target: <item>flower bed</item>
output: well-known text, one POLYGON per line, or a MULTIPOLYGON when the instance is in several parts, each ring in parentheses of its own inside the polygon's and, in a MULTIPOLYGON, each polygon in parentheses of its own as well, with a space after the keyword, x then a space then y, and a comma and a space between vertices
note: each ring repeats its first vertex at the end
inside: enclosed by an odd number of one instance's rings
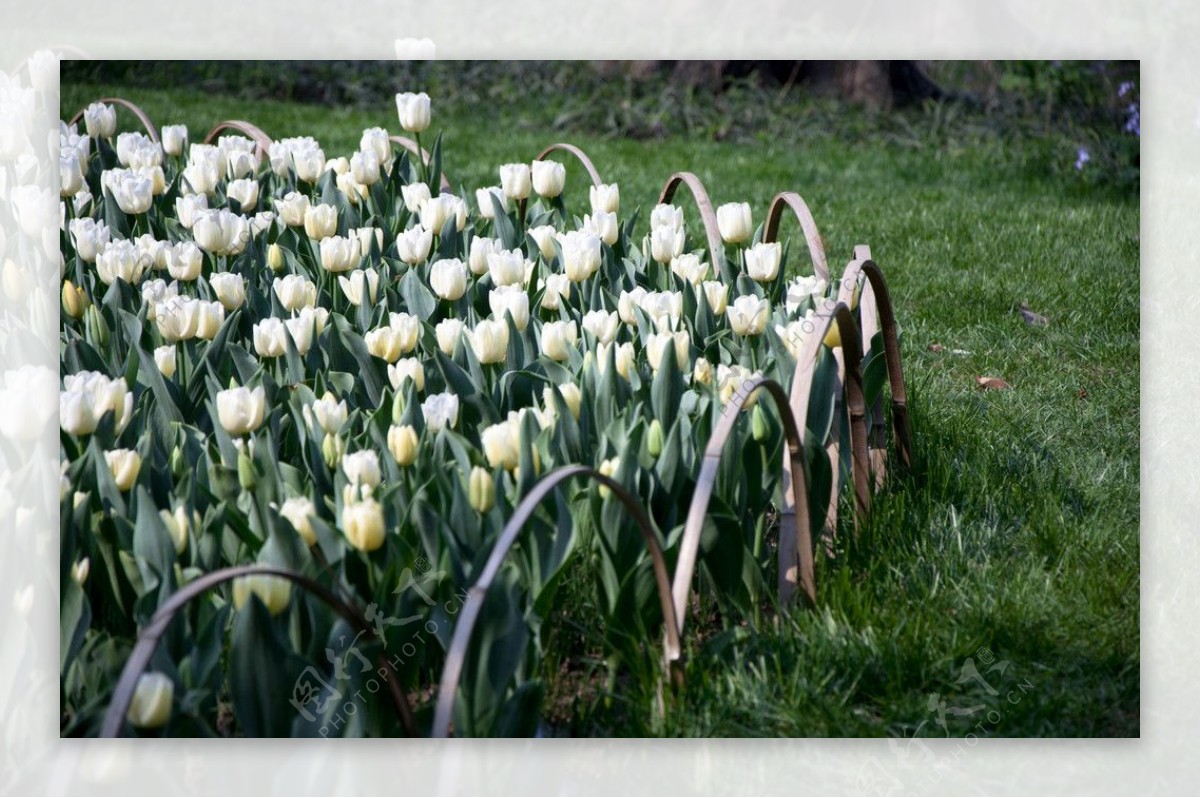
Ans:
POLYGON ((611 662, 645 675, 659 713, 682 685, 685 620, 697 589, 734 617, 753 614, 764 600, 816 602, 813 535, 833 535, 842 482, 852 481, 858 511, 885 473, 888 391, 897 459, 909 463, 907 416, 896 326, 882 273, 863 247, 834 284, 815 222, 799 194, 779 193, 758 226, 747 203, 713 206, 695 175, 673 174, 646 220, 575 146, 553 144, 530 162, 499 166, 498 186, 453 190, 439 136, 424 150, 432 113, 425 95, 398 95, 398 116, 408 137, 367 129, 356 154, 330 160, 312 138, 274 140, 244 120, 220 123, 197 145, 176 125, 159 130, 130 103, 145 132, 117 132, 115 107, 100 102, 81 112, 86 134, 63 124, 62 513, 64 734, 515 734, 535 731, 542 686, 543 623, 577 594, 563 583, 581 572, 591 577, 611 662), (787 216, 797 218, 812 274, 786 279, 795 251, 778 235, 787 216), (685 226, 683 208, 670 203, 684 186, 701 214, 700 236, 685 226))

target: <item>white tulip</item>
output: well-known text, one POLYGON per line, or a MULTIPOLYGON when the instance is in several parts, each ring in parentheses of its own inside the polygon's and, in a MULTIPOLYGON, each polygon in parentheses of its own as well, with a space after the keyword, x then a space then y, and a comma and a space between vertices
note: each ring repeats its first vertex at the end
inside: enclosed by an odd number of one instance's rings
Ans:
POLYGON ((188 131, 186 125, 165 125, 160 131, 160 135, 163 149, 167 155, 178 157, 182 156, 188 136, 188 131))
POLYGON ((433 290, 440 298, 451 301, 457 300, 464 295, 467 285, 467 270, 461 260, 455 259, 438 260, 431 266, 430 283, 433 290))
POLYGON ((411 380, 417 391, 423 391, 425 384, 425 374, 423 365, 419 359, 411 358, 402 358, 387 367, 389 381, 394 389, 398 391, 405 380, 411 380))
POLYGON ((141 457, 135 450, 125 449, 116 449, 104 452, 105 459, 118 489, 122 492, 128 492, 136 482, 142 463, 141 457))
POLYGON ((488 271, 493 283, 496 287, 513 286, 518 285, 523 282, 527 265, 524 252, 519 249, 512 250, 499 250, 487 255, 488 271))
POLYGON ((523 163, 502 164, 499 171, 501 186, 502 190, 506 196, 512 199, 526 199, 532 190, 530 165, 523 163))
POLYGON ((439 349, 449 357, 453 357, 457 343, 464 329, 464 324, 457 318, 448 318, 436 324, 435 331, 439 349))
POLYGON ((555 361, 564 361, 568 359, 570 350, 574 348, 578 340, 578 331, 574 321, 555 321, 546 323, 541 329, 541 350, 544 355, 555 361))
POLYGON ((624 323, 636 326, 638 321, 636 312, 636 308, 640 307, 643 299, 648 292, 642 286, 637 286, 631 291, 622 291, 618 300, 618 313, 620 318, 624 323))
POLYGON ((651 254, 654 260, 665 265, 682 253, 685 241, 683 229, 674 229, 664 226, 652 230, 650 241, 651 254))
POLYGON ((217 392, 217 408, 219 421, 224 429, 233 437, 240 437, 253 432, 260 427, 264 420, 266 407, 265 392, 262 386, 251 389, 244 385, 217 392))
POLYGON ((563 254, 564 272, 572 282, 579 283, 596 273, 601 265, 601 242, 598 236, 589 231, 572 231, 563 235, 560 242, 563 254))
POLYGON ((470 343, 478 361, 482 364, 499 363, 505 360, 507 353, 509 330, 507 324, 503 321, 490 321, 486 320, 479 322, 470 334, 470 343))
MULTIPOLYGON (((557 386, 558 390, 575 420, 579 420, 582 398, 580 387, 573 383, 565 383, 557 386)), ((543 404, 548 408, 552 407, 553 391, 549 385, 543 389, 543 404)))
POLYGON ((619 226, 617 214, 600 212, 589 215, 585 215, 583 219, 582 228, 595 234, 606 244, 611 245, 615 244, 619 236, 619 226))
POLYGON ((674 345, 677 368, 685 372, 689 370, 688 356, 690 343, 690 336, 685 330, 672 333, 653 333, 648 336, 646 348, 647 361, 656 373, 662 361, 662 356, 667 346, 674 345))
POLYGON ((174 345, 165 345, 155 349, 153 354, 157 368, 166 378, 170 379, 174 376, 176 369, 176 349, 174 345))
MULTIPOLYGON (((353 306, 361 306, 364 295, 364 284, 366 288, 366 295, 373 306, 377 299, 379 277, 378 273, 373 267, 365 270, 357 269, 350 272, 348 276, 338 275, 338 281, 341 289, 348 300, 353 306)), ((326 243, 322 241, 322 246, 326 243)), ((329 241, 334 239, 325 239, 329 241)))
POLYGON ((416 317, 404 312, 390 312, 389 317, 389 326, 400 334, 400 340, 403 352, 409 352, 416 348, 420 332, 420 322, 416 317))
POLYGON ((83 115, 86 131, 91 138, 112 138, 116 128, 116 112, 113 106, 97 102, 89 105, 84 111, 83 115))
POLYGON ((589 193, 590 201, 593 213, 615 213, 619 212, 620 197, 618 184, 603 184, 598 186, 594 185, 590 187, 589 193))
POLYGON ((309 238, 317 241, 321 241, 336 234, 338 223, 338 215, 336 206, 322 204, 307 207, 304 212, 304 225, 305 231, 309 238))
POLYGON ((770 313, 770 303, 766 298, 760 299, 752 295, 739 296, 728 308, 727 314, 731 327, 735 333, 746 336, 761 334, 765 329, 770 313))
POLYGON ((374 227, 362 227, 351 230, 351 236, 357 239, 359 244, 361 255, 365 258, 370 256, 372 241, 373 239, 377 249, 382 253, 383 247, 383 229, 374 227))
POLYGON ((111 240, 111 234, 107 226, 89 217, 70 220, 68 228, 77 254, 82 261, 90 263, 96 260, 98 252, 104 249, 111 240))
POLYGON ((61 151, 59 161, 60 189, 60 196, 65 197, 75 196, 85 185, 83 172, 77 151, 61 151))
POLYGON ((427 184, 420 182, 401 186, 401 193, 405 206, 410 213, 418 213, 424 203, 431 198, 431 192, 427 184))
POLYGON ((220 302, 228 311, 232 311, 244 304, 246 298, 244 278, 239 274, 225 272, 211 275, 209 279, 209 283, 220 302))
POLYGON ((785 300, 785 309, 789 316, 794 315, 802 305, 811 300, 814 304, 825 297, 828 287, 827 282, 813 275, 805 275, 794 278, 788 285, 785 300))
POLYGON ((309 547, 316 544, 317 538, 310 519, 316 515, 316 507, 308 497, 293 497, 286 500, 278 509, 279 514, 289 522, 309 547))
POLYGON ((753 233, 751 207, 748 203, 727 203, 718 207, 716 213, 719 231, 723 240, 728 243, 741 243, 748 240, 753 233))
POLYGON ((230 181, 226 187, 226 196, 230 199, 236 200, 240 204, 242 212, 250 211, 256 206, 258 199, 259 185, 256 180, 243 178, 230 181))
POLYGON ((102 173, 101 184, 110 194, 124 213, 134 215, 144 213, 150 209, 154 186, 152 180, 140 173, 125 169, 112 169, 102 173))
POLYGON ((356 237, 346 237, 334 235, 319 240, 319 251, 322 269, 336 273, 349 271, 356 268, 361 260, 359 241, 356 237))
MULTIPOLYGON (((197 244, 191 241, 181 241, 165 251, 164 256, 167 270, 174 279, 185 281, 194 281, 200 276, 203 265, 203 256, 197 244)), ((203 236, 212 230, 219 230, 219 228, 201 224, 198 228, 203 236)), ((215 243, 206 239, 205 244, 215 243)), ((216 246, 224 246, 218 242, 216 246)))
POLYGON ((489 292, 488 300, 492 314, 498 321, 504 321, 506 313, 510 313, 517 330, 525 330, 528 325, 530 317, 529 298, 524 289, 519 285, 504 285, 489 292))
POLYGON ((519 425, 506 421, 488 426, 481 431, 481 444, 489 464, 493 468, 503 468, 512 471, 518 467, 520 456, 520 430, 519 425))
POLYGON ((483 275, 489 270, 488 256, 496 252, 502 251, 502 247, 497 239, 481 237, 476 236, 471 240, 469 256, 469 266, 472 273, 477 276, 483 275))
POLYGON ((397 93, 396 99, 399 121, 402 128, 409 132, 420 133, 429 127, 431 120, 431 103, 430 98, 425 92, 419 93, 397 93))
POLYGON ((169 285, 165 280, 159 279, 145 281, 142 285, 141 290, 144 305, 147 307, 147 321, 155 321, 157 312, 157 306, 178 295, 178 283, 173 281, 169 285))
POLYGON ((701 261, 697 254, 685 253, 673 258, 670 266, 673 273, 694 286, 698 285, 704 281, 708 274, 708 264, 701 261))
POLYGON ((529 236, 533 237, 538 246, 541 256, 548 261, 554 258, 556 253, 553 243, 557 232, 553 226, 547 225, 543 225, 531 228, 527 231, 529 236))
POLYGON ((616 312, 597 310, 585 313, 582 320, 583 328, 591 333, 601 343, 611 343, 616 337, 620 320, 616 312))
POLYGON ((422 404, 422 412, 425 423, 431 434, 435 434, 448 427, 453 428, 457 423, 459 412, 459 397, 452 393, 446 392, 429 396, 422 404))
POLYGON ((274 198, 273 203, 280 219, 287 225, 293 227, 304 226, 310 202, 307 196, 298 192, 293 191, 280 198, 274 198))
POLYGON ((327 391, 320 399, 315 399, 311 404, 303 406, 303 416, 307 426, 311 431, 314 421, 327 434, 336 434, 346 422, 348 415, 348 406, 344 399, 340 401, 331 392, 327 391))
POLYGON ((195 241, 204 251, 220 256, 236 255, 241 253, 250 239, 251 233, 247 218, 228 209, 215 209, 198 212, 192 230, 195 241))
POLYGON ((386 538, 385 522, 382 506, 372 498, 366 498, 360 501, 345 503, 342 510, 341 521, 343 532, 351 546, 362 551, 370 552, 376 550, 382 546, 386 538))
POLYGON ((420 227, 412 227, 399 234, 396 239, 397 252, 401 260, 410 265, 417 265, 423 263, 429 255, 432 245, 432 234, 420 227))
POLYGON ((177 219, 185 229, 191 230, 200 212, 208 209, 207 195, 203 194, 184 194, 177 198, 175 205, 177 219))
POLYGON ((173 246, 168 242, 155 239, 153 234, 148 233, 137 237, 134 241, 138 251, 145 261, 148 267, 167 268, 167 254, 173 246))
POLYGON ((666 227, 673 232, 683 230, 684 226, 683 209, 670 204, 660 203, 651 211, 651 231, 666 227))
POLYGON ((225 320, 225 307, 219 302, 209 302, 199 301, 197 308, 197 314, 196 337, 207 340, 213 339, 225 320))
POLYGON ((283 320, 275 317, 268 317, 253 325, 252 332, 252 340, 257 354, 262 358, 273 358, 283 356, 286 352, 285 326, 283 320))
POLYGON ((389 170, 393 159, 392 146, 387 129, 377 127, 364 130, 360 139, 359 149, 363 152, 371 151, 375 155, 379 165, 389 170))
POLYGON ((747 272, 752 279, 759 282, 769 282, 775 279, 779 270, 781 259, 781 246, 778 242, 764 243, 760 242, 744 251, 747 272))
POLYGON ((283 307, 289 311, 296 311, 303 307, 310 307, 315 306, 317 298, 317 289, 314 283, 300 275, 288 275, 282 278, 275 278, 272 285, 273 290, 283 307))
POLYGON ((137 284, 141 279, 143 273, 148 264, 145 255, 139 252, 134 242, 127 239, 120 239, 106 243, 95 259, 97 274, 106 285, 111 285, 119 278, 130 284, 137 284))
POLYGON ((786 325, 776 325, 775 330, 787 350, 794 358, 799 359, 807 334, 815 328, 812 318, 815 314, 811 309, 804 318, 793 321, 786 325))
POLYGON ((556 161, 540 160, 532 162, 531 167, 532 187, 540 197, 551 198, 559 196, 564 189, 566 173, 564 164, 556 161))
POLYGON ((476 189, 476 202, 481 216, 485 219, 495 219, 495 207, 492 198, 499 202, 502 209, 507 212, 509 208, 507 196, 501 187, 495 186, 476 189))
POLYGON ((559 310, 562 300, 569 297, 571 282, 565 274, 550 274, 543 281, 539 281, 538 288, 544 288, 541 303, 542 308, 553 311, 559 310))
POLYGON ((186 297, 174 296, 156 305, 154 313, 157 329, 165 341, 172 342, 195 338, 199 322, 200 301, 186 297))
POLYGON ((373 450, 367 449, 345 455, 342 461, 342 467, 349 482, 354 485, 367 485, 373 488, 378 486, 381 480, 381 472, 377 453, 373 450))
POLYGON ((354 153, 350 159, 350 172, 356 182, 363 185, 371 186, 380 180, 380 161, 373 149, 354 153))
POLYGON ((698 357, 695 363, 692 374, 692 380, 694 383, 707 385, 711 383, 713 375, 711 363, 705 357, 698 357))
POLYGON ((641 296, 640 306, 652 319, 656 328, 660 332, 677 327, 682 316, 682 292, 647 292, 641 296))
MULTIPOLYGON (((743 392, 745 383, 760 376, 757 372, 752 372, 748 369, 739 365, 727 366, 721 363, 717 368, 716 376, 719 397, 722 404, 727 404, 736 396, 743 392)), ((743 406, 743 410, 753 407, 757 402, 758 396, 756 391, 749 398, 743 406)))
POLYGON ((351 173, 347 172, 346 173, 337 175, 335 182, 337 189, 344 194, 351 205, 356 206, 364 199, 369 196, 369 189, 367 185, 358 182, 351 173))

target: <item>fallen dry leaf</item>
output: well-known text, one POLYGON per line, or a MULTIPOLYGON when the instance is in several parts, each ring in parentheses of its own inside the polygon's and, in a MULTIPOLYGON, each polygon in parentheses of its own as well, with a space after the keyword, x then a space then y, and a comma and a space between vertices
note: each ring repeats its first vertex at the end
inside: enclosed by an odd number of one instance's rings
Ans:
POLYGON ((1011 388, 1009 384, 999 377, 991 377, 977 376, 975 379, 978 386, 984 390, 1005 390, 1011 388))
POLYGON ((1026 323, 1032 326, 1044 326, 1048 325, 1049 321, 1047 317, 1033 311, 1025 301, 1020 304, 1019 310, 1026 323))
POLYGON ((1077 397, 1080 399, 1087 399, 1089 396, 1088 391, 1084 388, 1080 388, 1077 393, 1077 397))
POLYGON ((929 351, 937 353, 944 351, 945 347, 943 345, 936 343, 929 345, 928 349, 929 351))

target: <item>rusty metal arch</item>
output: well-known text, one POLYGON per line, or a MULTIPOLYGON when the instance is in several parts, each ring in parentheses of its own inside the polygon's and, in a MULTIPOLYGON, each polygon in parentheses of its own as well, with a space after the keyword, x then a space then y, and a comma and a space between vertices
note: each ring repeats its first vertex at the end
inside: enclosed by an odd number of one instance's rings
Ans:
POLYGON ((554 151, 562 151, 573 155, 586 169, 594 185, 598 186, 603 184, 600 174, 589 157, 578 147, 565 141, 549 145, 536 156, 535 161, 541 161, 554 151))
MULTIPOLYGON (((422 164, 426 165, 430 162, 431 156, 429 152, 420 146, 413 140, 403 136, 393 135, 389 137, 391 142, 396 143, 409 152, 420 157, 422 164)), ((441 175, 440 188, 440 192, 448 192, 452 191, 452 186, 450 181, 444 170, 441 175)))
POLYGON ((431 737, 448 737, 457 689, 474 627, 488 591, 502 564, 529 519, 541 503, 561 483, 572 477, 583 476, 610 489, 633 516, 649 549, 663 613, 665 662, 672 676, 678 680, 681 672, 676 668, 681 652, 675 609, 671 601, 670 584, 664 555, 643 507, 620 483, 587 466, 570 464, 544 476, 523 499, 503 529, 476 582, 469 590, 453 634, 441 677, 431 737))
POLYGON ((686 185, 692 194, 701 216, 707 239, 713 268, 717 269, 717 257, 724 254, 724 247, 712 202, 700 179, 692 172, 677 172, 670 177, 664 186, 658 201, 661 204, 670 203, 680 184, 686 185))
MULTIPOLYGON (((790 393, 793 413, 798 419, 807 419, 808 406, 817 359, 830 328, 836 323, 841 340, 844 368, 839 395, 844 396, 850 415, 851 468, 856 500, 856 518, 865 515, 870 508, 869 459, 865 418, 865 399, 860 368, 862 359, 862 344, 858 327, 848 305, 840 301, 832 306, 827 305, 819 310, 812 319, 814 327, 806 333, 797 362, 790 393)), ((826 521, 826 535, 833 535, 832 525, 836 524, 836 499, 840 492, 838 473, 835 469, 830 504, 831 509, 826 521)), ((830 456, 837 467, 837 451, 841 444, 835 434, 830 456)), ((802 436, 807 427, 802 427, 802 436)))
MULTIPOLYGON (((315 595, 350 623, 355 629, 375 638, 374 630, 357 609, 333 593, 330 589, 310 578, 289 569, 264 565, 251 565, 225 568, 199 577, 172 595, 140 632, 132 652, 122 671, 101 727, 100 737, 118 737, 139 678, 149 663, 160 639, 175 616, 185 605, 213 587, 243 576, 262 575, 282 577, 315 595)), ((403 728, 409 736, 418 736, 416 725, 405 694, 389 662, 381 655, 380 662, 403 728)))
MULTIPOLYGON (((158 131, 146 113, 138 105, 119 97, 105 97, 94 102, 106 103, 121 106, 132 112, 138 119, 153 142, 158 143, 160 140, 158 131)), ((69 126, 75 124, 83 117, 86 106, 75 113, 68 122, 69 126)))
MULTIPOLYGON (((895 317, 889 289, 881 268, 871 259, 869 247, 861 245, 855 247, 855 259, 848 264, 842 275, 838 300, 849 305, 860 277, 865 277, 859 306, 864 357, 877 330, 883 333, 884 354, 891 394, 894 445, 901 466, 906 469, 911 468, 912 446, 907 404, 907 396, 895 317)), ((873 468, 879 483, 883 480, 886 455, 886 440, 883 434, 883 418, 881 400, 874 412, 874 423, 868 437, 873 468)))
POLYGON ((203 139, 203 143, 208 144, 214 141, 221 132, 231 130, 245 135, 253 140, 260 154, 260 158, 269 158, 269 150, 273 142, 272 138, 259 128, 251 123, 243 120, 227 120, 219 123, 212 128, 203 139))
POLYGON ((777 241, 778 230, 785 210, 791 209, 800 223, 807 245, 815 276, 829 283, 830 275, 824 244, 810 209, 797 192, 785 191, 776 195, 771 202, 765 222, 763 237, 764 243, 777 241))
POLYGON ((798 582, 808 600, 815 603, 816 594, 802 432, 798 426, 787 394, 777 382, 764 377, 758 377, 744 383, 724 409, 719 423, 706 447, 681 541, 672 590, 676 617, 682 637, 688 597, 695 569, 703 526, 725 445, 747 401, 759 389, 765 389, 776 404, 783 426, 787 446, 784 453, 786 485, 784 489, 786 500, 781 508, 778 583, 782 601, 790 600, 798 582))

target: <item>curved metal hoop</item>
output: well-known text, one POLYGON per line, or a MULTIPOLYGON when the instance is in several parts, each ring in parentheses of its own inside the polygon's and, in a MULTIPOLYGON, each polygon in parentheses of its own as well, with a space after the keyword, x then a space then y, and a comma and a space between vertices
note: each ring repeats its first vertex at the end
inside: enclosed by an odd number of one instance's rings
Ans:
POLYGON ((268 157, 271 145, 274 141, 265 132, 251 123, 241 120, 226 120, 213 127, 204 138, 203 142, 207 144, 215 140, 218 134, 226 130, 232 130, 243 134, 252 139, 255 143, 261 157, 268 157))
POLYGON ((598 186, 603 184, 601 177, 590 158, 579 148, 571 143, 559 142, 548 146, 537 155, 535 160, 541 161, 554 151, 563 151, 572 155, 582 164, 589 174, 594 185, 598 186))
MULTIPOLYGON (((117 97, 106 97, 95 101, 98 102, 119 105, 131 111, 138 119, 152 141, 158 144, 160 140, 158 131, 145 112, 137 105, 127 100, 117 97)), ((81 109, 72 116, 68 123, 73 125, 83 117, 86 107, 81 109)))
MULTIPOLYGON (((893 433, 897 456, 901 465, 906 469, 911 468, 912 446, 907 404, 907 397, 894 310, 886 280, 881 269, 870 257, 870 249, 861 245, 855 248, 856 259, 848 264, 842 275, 838 301, 849 304, 861 275, 867 278, 861 296, 859 309, 862 322, 862 342, 867 351, 878 325, 883 334, 884 353, 890 387, 893 423, 893 433)), ((875 424, 882 428, 882 413, 876 413, 875 424)))
MULTIPOLYGON (((391 135, 390 141, 399 145, 411 153, 418 156, 421 160, 423 164, 428 164, 431 158, 430 153, 423 148, 419 147, 415 141, 406 137, 397 135, 391 135)), ((440 191, 444 192, 448 192, 452 190, 451 183, 444 170, 441 175, 440 191)))
POLYGON ((801 225, 808 248, 815 276, 829 283, 830 275, 824 245, 811 212, 804 200, 796 192, 786 191, 778 194, 774 197, 769 208, 764 228, 763 242, 776 242, 781 219, 785 210, 791 209, 801 225))
POLYGON ((571 465, 556 470, 543 477, 523 499, 505 526, 478 579, 470 589, 454 632, 441 677, 432 732, 432 737, 448 737, 456 693, 474 627, 488 591, 502 564, 527 522, 541 502, 561 483, 572 477, 583 476, 609 488, 625 506, 636 522, 649 550, 662 609, 665 633, 664 652, 668 668, 673 668, 680 656, 680 646, 674 606, 671 601, 670 584, 664 555, 642 505, 617 482, 587 466, 571 465))
POLYGON ((713 268, 717 269, 717 259, 724 251, 723 244, 714 210, 708 194, 699 178, 691 172, 679 172, 672 175, 665 184, 658 200, 659 204, 670 203, 680 184, 685 184, 693 195, 703 222, 712 260, 713 268))
POLYGON ((722 417, 706 448, 683 533, 673 586, 673 602, 681 636, 705 518, 726 443, 746 402, 759 389, 765 389, 778 407, 788 447, 784 454, 785 474, 789 480, 784 494, 792 497, 781 510, 779 557, 779 587, 782 600, 790 600, 797 581, 810 601, 815 601, 815 583, 802 436, 785 391, 776 381, 759 377, 745 383, 722 412, 722 417))
MULTIPOLYGON (((148 665, 161 637, 176 614, 188 603, 213 587, 240 577, 252 575, 270 575, 287 579, 316 596, 350 623, 355 629, 375 638, 374 630, 358 610, 344 601, 323 585, 297 572, 273 566, 253 565, 226 568, 202 576, 173 594, 155 614, 140 633, 133 650, 122 671, 103 721, 100 737, 117 737, 136 688, 138 679, 148 665)), ((409 736, 418 736, 416 725, 405 694, 387 658, 381 657, 380 662, 402 725, 409 736)))
MULTIPOLYGON (((807 332, 800 351, 790 393, 793 413, 797 419, 807 419, 808 407, 818 355, 830 328, 836 323, 839 332, 844 360, 843 390, 850 416, 851 467, 856 499, 856 516, 864 516, 870 508, 869 460, 865 419, 865 399, 861 374, 862 346, 858 327, 848 305, 840 301, 832 307, 823 307, 813 317, 814 329, 807 332)), ((831 498, 831 503, 836 501, 836 492, 831 498)), ((835 441, 835 452, 840 443, 835 441)), ((833 484, 837 492, 837 479, 833 484)))

